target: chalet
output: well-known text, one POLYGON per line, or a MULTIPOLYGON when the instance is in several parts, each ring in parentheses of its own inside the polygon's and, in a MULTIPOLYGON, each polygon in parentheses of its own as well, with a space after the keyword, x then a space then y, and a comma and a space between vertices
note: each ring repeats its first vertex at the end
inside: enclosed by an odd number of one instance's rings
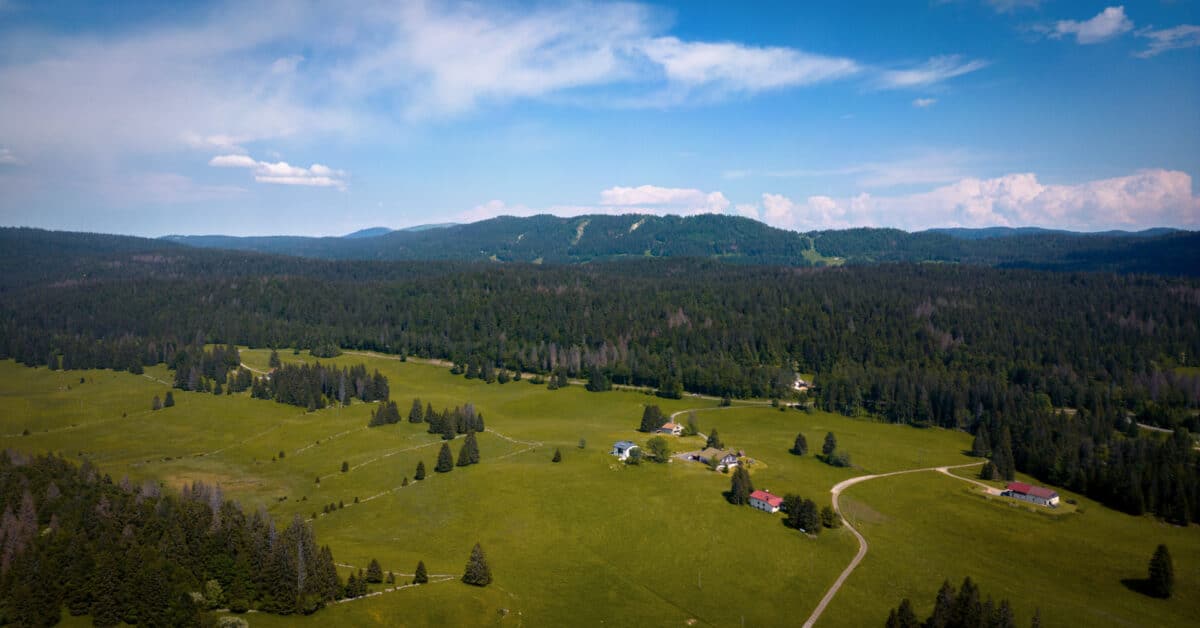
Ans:
POLYGON ((706 448, 697 452, 691 452, 687 457, 691 460, 698 461, 704 464, 715 464, 719 470, 721 467, 730 468, 738 465, 739 454, 731 451, 712 448, 706 448))
POLYGON ((1007 486, 1006 490, 1001 493, 1002 495, 1044 506, 1053 507, 1057 506, 1059 502, 1059 495, 1053 490, 1020 482, 1010 482, 1007 486))
POLYGON ((682 435, 684 428, 682 425, 674 422, 668 422, 655 431, 660 434, 669 434, 674 436, 678 436, 682 435))
POLYGON ((627 460, 633 450, 641 449, 634 443, 626 440, 624 441, 620 441, 614 444, 610 455, 616 456, 619 460, 623 461, 627 460))
POLYGON ((804 392, 809 390, 810 386, 808 382, 801 378, 797 376, 794 380, 793 387, 794 391, 799 392, 804 392))
POLYGON ((750 494, 749 504, 751 507, 771 513, 779 512, 783 502, 783 498, 763 490, 756 490, 750 494))

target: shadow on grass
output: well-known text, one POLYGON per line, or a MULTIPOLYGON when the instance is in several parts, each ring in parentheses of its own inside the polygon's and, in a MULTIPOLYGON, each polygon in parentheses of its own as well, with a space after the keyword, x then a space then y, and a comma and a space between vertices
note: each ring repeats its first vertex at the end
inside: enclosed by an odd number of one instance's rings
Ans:
POLYGON ((1162 598, 1155 591, 1149 579, 1147 578, 1125 578, 1120 581, 1126 588, 1134 592, 1153 598, 1162 598))

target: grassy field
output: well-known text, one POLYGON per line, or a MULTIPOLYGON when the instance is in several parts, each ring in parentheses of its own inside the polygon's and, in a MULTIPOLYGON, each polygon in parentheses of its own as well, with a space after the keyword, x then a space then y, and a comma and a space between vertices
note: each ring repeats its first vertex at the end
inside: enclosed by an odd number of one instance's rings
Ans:
MULTIPOLYGON (((781 517, 726 505, 721 495, 730 478, 689 462, 620 466, 607 453, 614 440, 647 438, 634 431, 646 403, 658 403, 666 413, 693 408, 702 431, 716 428, 727 445, 755 458, 754 485, 779 493, 794 492, 827 504, 829 486, 855 475, 967 462, 968 435, 880 424, 827 414, 754 407, 721 408, 708 399, 661 400, 636 392, 589 393, 576 386, 554 392, 525 382, 489 385, 449 375, 445 367, 348 354, 332 361, 381 369, 404 413, 414 396, 439 408, 471 401, 484 416, 489 431, 479 437, 482 464, 441 474, 431 472, 441 440, 410 423, 366 429, 371 404, 313 412, 247 397, 175 392, 177 406, 151 413, 151 398, 165 393, 172 374, 158 366, 142 376, 98 371, 64 373, 0 363, 0 446, 89 457, 115 478, 157 479, 173 487, 197 479, 214 482, 247 507, 265 506, 276 518, 311 517, 319 542, 330 544, 338 562, 361 567, 376 557, 386 569, 408 575, 421 559, 433 574, 460 574, 472 544, 482 542, 496 580, 485 590, 447 581, 338 604, 309 619, 248 615, 252 625, 589 625, 642 623, 656 625, 781 625, 801 623, 858 548, 848 530, 828 531, 812 540, 782 526, 781 517), (855 467, 841 470, 786 453, 799 430, 817 450, 826 432, 833 431, 855 467), (402 488, 419 460, 425 462, 430 477, 402 488), (321 505, 340 501, 347 506, 325 517, 321 505), (557 447, 564 461, 550 462, 557 447)), ((842 501, 871 543, 871 551, 828 610, 819 625, 876 625, 905 594, 927 606, 943 575, 958 580, 970 573, 992 594, 1016 598, 1064 597, 1063 608, 1101 624, 1143 623, 1178 624, 1200 613, 1196 596, 1159 603, 1122 588, 1119 578, 1140 576, 1156 542, 1168 541, 1175 556, 1180 591, 1196 590, 1200 533, 1121 515, 1082 500, 1080 512, 1057 520, 984 500, 957 479, 923 473, 867 482, 848 491, 842 501), (1057 548, 1036 565, 1054 569, 1036 578, 1024 573, 1031 561, 1013 559, 1013 543, 1027 552, 1047 543, 1057 548)), ((245 350, 242 357, 251 367, 266 369, 267 352, 245 350)), ((1074 616, 1043 605, 1048 626, 1074 616)), ((703 446, 696 437, 673 442, 677 451, 703 446)))

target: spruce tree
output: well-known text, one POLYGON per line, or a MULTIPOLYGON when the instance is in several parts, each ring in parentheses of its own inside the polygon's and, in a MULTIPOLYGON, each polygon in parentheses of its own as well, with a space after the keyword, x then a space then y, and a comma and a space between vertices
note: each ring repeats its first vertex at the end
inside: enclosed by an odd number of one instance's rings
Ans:
POLYGON ((451 471, 454 466, 454 460, 450 449, 448 443, 443 443, 439 453, 437 462, 435 466, 435 472, 443 473, 451 471))
POLYGON ((645 407, 641 421, 638 430, 644 432, 653 432, 662 426, 666 421, 666 417, 664 417, 660 409, 657 405, 649 405, 645 407))
POLYGON ((828 458, 830 458, 837 448, 837 442, 836 438, 832 432, 828 432, 824 439, 824 442, 822 448, 822 454, 828 458))
POLYGON ((1174 584, 1173 562, 1168 549, 1165 545, 1159 544, 1149 563, 1149 574, 1148 583, 1151 594, 1164 599, 1172 597, 1174 584))
POLYGON ((988 431, 984 425, 980 425, 973 441, 971 455, 978 457, 988 457, 991 453, 991 448, 988 436, 988 431))
POLYGON ((272 350, 269 357, 268 365, 269 363, 269 368, 276 369, 282 366, 281 360, 277 351, 273 349, 272 350))
POLYGON ((552 458, 552 462, 556 463, 561 462, 562 458, 562 456, 560 450, 556 448, 555 452, 552 458))
POLYGON ((159 397, 157 395, 153 397, 152 406, 152 410, 155 411, 162 409, 162 403, 159 397))
POLYGON ((479 453, 474 431, 470 432, 466 437, 460 450, 457 462, 457 466, 466 466, 479 463, 479 453))
POLYGON ((366 573, 366 582, 378 584, 382 582, 383 578, 383 572, 380 563, 374 557, 369 564, 366 573))
POLYGON ((742 465, 738 465, 735 469, 731 481, 731 486, 728 499, 733 505, 747 505, 749 502, 750 495, 754 490, 749 474, 742 465))
POLYGON ((807 442, 803 433, 798 433, 794 442, 793 448, 790 450, 793 455, 802 456, 807 453, 807 442))
POLYGON ((418 398, 414 398, 408 417, 408 421, 411 423, 420 423, 424 421, 424 417, 420 400, 418 398))
POLYGON ((979 477, 983 480, 988 481, 994 480, 997 474, 995 465, 989 460, 982 466, 979 477))
POLYGON ((425 466, 423 461, 419 461, 414 474, 414 480, 419 481, 424 480, 426 475, 425 466))
POLYGON ((343 461, 343 462, 340 469, 342 473, 345 473, 349 471, 349 468, 348 461, 343 461))
POLYGON ((479 543, 476 543, 472 550, 462 578, 462 582, 476 586, 486 586, 491 583, 492 576, 484 554, 479 543))
POLYGON ((167 391, 164 398, 163 407, 173 407, 175 404, 175 400, 172 391, 167 391))
POLYGON ((425 565, 424 565, 423 561, 419 561, 416 568, 413 580, 414 584, 424 584, 428 582, 428 577, 425 565))
POLYGON ((713 428, 707 436, 706 447, 707 448, 724 449, 724 444, 720 438, 717 430, 713 428))

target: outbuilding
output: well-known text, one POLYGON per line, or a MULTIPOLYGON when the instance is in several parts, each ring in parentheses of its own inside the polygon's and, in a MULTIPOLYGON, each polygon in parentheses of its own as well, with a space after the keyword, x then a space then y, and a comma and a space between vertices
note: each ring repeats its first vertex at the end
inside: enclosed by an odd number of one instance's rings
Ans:
POLYGON ((1054 491, 1044 487, 1036 486, 1020 482, 1010 482, 1006 488, 1002 495, 1048 507, 1056 507, 1059 503, 1059 495, 1054 491))
POLYGON ((779 512, 783 502, 783 498, 763 490, 756 490, 751 493, 749 501, 749 506, 771 513, 779 512))
POLYGON ((624 440, 614 444, 610 455, 616 456, 619 460, 623 461, 627 460, 633 450, 641 449, 632 441, 624 440))

